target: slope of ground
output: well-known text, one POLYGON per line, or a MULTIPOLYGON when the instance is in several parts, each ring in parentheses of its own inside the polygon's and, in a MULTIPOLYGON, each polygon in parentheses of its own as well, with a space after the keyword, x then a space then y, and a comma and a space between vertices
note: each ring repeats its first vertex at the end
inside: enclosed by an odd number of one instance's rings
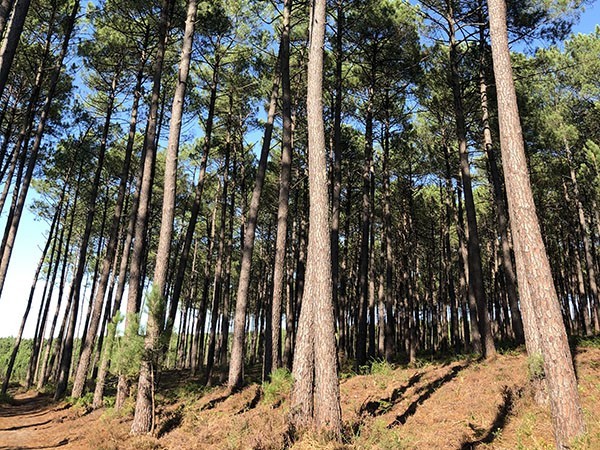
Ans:
MULTIPOLYGON (((297 450, 317 448, 348 449, 554 449, 549 410, 535 403, 527 381, 527 359, 522 353, 503 354, 490 363, 467 359, 443 363, 422 363, 419 367, 394 369, 385 364, 374 364, 371 374, 348 376, 341 381, 342 406, 346 440, 344 444, 323 443, 318 437, 307 435, 300 441, 290 444, 287 437, 286 418, 289 411, 287 395, 290 380, 284 377, 264 388, 254 383, 237 394, 228 396, 225 388, 198 389, 198 380, 186 374, 171 372, 162 375, 157 411, 158 425, 154 437, 131 437, 128 433, 131 422, 132 404, 117 415, 111 408, 89 413, 84 408, 51 401, 50 397, 28 393, 15 395, 13 405, 0 405, 0 450, 44 448, 79 449, 277 449, 289 447, 297 450)), ((575 356, 580 391, 588 428, 587 434, 573 448, 582 449, 600 449, 600 348, 579 347, 575 356)))

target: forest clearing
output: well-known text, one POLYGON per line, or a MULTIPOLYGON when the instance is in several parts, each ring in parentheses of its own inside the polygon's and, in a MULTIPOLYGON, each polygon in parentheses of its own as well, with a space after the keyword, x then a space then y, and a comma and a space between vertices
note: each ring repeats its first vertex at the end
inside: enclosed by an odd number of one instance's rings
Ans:
MULTIPOLYGON (((415 449, 464 450, 471 449, 540 450, 554 448, 551 421, 547 407, 537 405, 528 387, 526 358, 522 351, 513 351, 500 355, 492 362, 465 359, 443 362, 419 361, 414 368, 395 368, 380 362, 369 375, 343 374, 340 386, 344 435, 342 443, 331 443, 310 435, 292 444, 288 442, 286 416, 289 412, 289 379, 278 378, 275 386, 251 383, 239 393, 229 396, 223 386, 201 391, 199 379, 190 378, 186 372, 163 374, 158 385, 156 434, 149 437, 130 437, 133 404, 117 414, 111 407, 93 411, 82 401, 73 405, 63 402, 53 402, 50 395, 20 394, 15 396, 15 406, 0 405, 0 449, 52 448, 112 450, 123 449, 300 449, 361 449, 402 450, 415 449)), ((595 347, 580 346, 575 353, 580 392, 589 434, 571 448, 580 450, 600 448, 600 349, 596 340, 595 347)))
POLYGON ((515 448, 600 449, 599 411, 600 261, 600 31, 590 0, 0 0, 0 309, 0 448, 515 448))

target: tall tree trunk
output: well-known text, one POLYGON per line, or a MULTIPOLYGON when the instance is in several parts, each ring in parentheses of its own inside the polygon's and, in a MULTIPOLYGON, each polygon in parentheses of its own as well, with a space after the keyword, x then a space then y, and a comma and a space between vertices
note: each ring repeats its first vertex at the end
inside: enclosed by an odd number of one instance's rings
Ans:
MULTIPOLYGON (((75 219, 75 213, 78 201, 82 175, 83 159, 80 163, 79 172, 74 194, 73 205, 71 209, 71 218, 69 222, 66 240, 64 248, 57 303, 51 326, 46 345, 42 362, 40 366, 40 373, 37 384, 37 388, 40 389, 45 385, 49 375, 49 360, 52 349, 52 343, 63 297, 65 284, 69 265, 68 256, 72 251, 71 244, 71 240, 75 219)), ((67 314, 71 306, 66 306, 65 314, 67 314)), ((42 342, 43 344, 43 335, 42 342)))
MULTIPOLYGON (((361 224, 361 236, 360 257, 359 261, 360 267, 359 279, 360 293, 358 312, 357 337, 356 340, 356 364, 357 368, 366 364, 367 360, 367 337, 368 332, 367 327, 368 302, 369 298, 369 267, 371 202, 371 191, 373 156, 373 103, 374 87, 370 84, 369 88, 366 118, 365 145, 364 155, 362 201, 361 224)), ((371 83, 375 81, 373 72, 371 75, 371 83)), ((376 65, 372 64, 372 73, 376 65)))
MULTIPOLYGON (((27 14, 30 6, 31 0, 16 0, 12 17, 8 23, 4 24, 10 26, 3 41, 0 51, 0 99, 3 95, 9 74, 20 39, 27 14)), ((6 2, 2 2, 4 7, 6 2)), ((0 32, 0 37, 3 35, 0 32)))
POLYGON ((271 93, 269 109, 257 171, 255 183, 245 224, 241 264, 234 319, 234 331, 228 381, 228 385, 231 390, 238 390, 243 384, 243 376, 245 337, 245 323, 251 272, 251 266, 259 206, 266 172, 277 102, 279 93, 281 52, 281 42, 275 70, 275 78, 271 93))
MULTIPOLYGON (((59 375, 55 395, 55 399, 61 398, 64 394, 67 388, 67 384, 73 349, 73 345, 82 285, 87 258, 88 245, 91 235, 94 218, 96 211, 98 194, 107 146, 112 114, 113 114, 118 76, 116 73, 113 78, 110 92, 108 94, 108 101, 106 109, 106 115, 99 150, 98 159, 96 163, 97 167, 92 184, 89 200, 89 205, 83 234, 81 242, 81 251, 78 257, 78 262, 74 280, 71 287, 73 300, 73 306, 65 340, 64 350, 61 355, 59 375)), ((83 386, 87 372, 87 366, 81 381, 81 394, 83 391, 83 386)), ((96 331, 94 330, 94 338, 96 331)))
POLYGON ((493 191, 493 196, 499 234, 501 242, 501 258, 504 276, 511 313, 511 322, 516 342, 520 344, 524 343, 524 336, 522 320, 518 302, 516 276, 512 262, 511 253, 511 248, 508 231, 509 225, 500 177, 500 172, 497 165, 495 151, 493 145, 489 121, 488 97, 485 68, 486 64, 484 53, 484 27, 482 26, 480 31, 481 47, 481 59, 479 71, 480 98, 481 102, 484 148, 487 156, 493 191))
MULTIPOLYGON (((190 252, 193 239, 201 207, 201 203, 206 173, 208 158, 210 152, 218 85, 219 85, 220 67, 220 61, 221 57, 217 52, 215 55, 215 60, 210 88, 210 94, 203 147, 203 151, 198 178, 194 191, 194 198, 191 209, 189 222, 187 228, 174 282, 173 291, 167 323, 165 329, 165 337, 170 338, 174 319, 180 299, 190 252)), ((202 324, 202 331, 204 328, 204 324, 202 324)))
MULTIPOLYGON (((207 360, 205 380, 205 385, 210 386, 213 369, 216 362, 215 354, 217 322, 219 315, 219 305, 223 291, 223 263, 225 248, 225 224, 227 209, 227 201, 229 180, 230 140, 228 131, 224 164, 223 187, 221 197, 221 205, 219 229, 219 243, 217 251, 217 258, 215 268, 214 282, 212 296, 213 294, 210 331, 207 355, 207 360)), ((223 309, 223 315, 228 313, 223 309)))
POLYGON ((25 310, 19 330, 11 353, 7 365, 4 379, 1 390, 1 394, 5 395, 7 391, 14 365, 20 345, 22 339, 23 333, 33 300, 33 298, 41 270, 51 243, 55 238, 54 231, 60 216, 60 203, 55 212, 54 217, 49 232, 47 240, 35 273, 33 279, 25 310))
POLYGON ((7 223, 6 238, 6 243, 3 249, 2 256, 0 263, 0 296, 3 289, 9 264, 21 217, 25 204, 26 199, 31 182, 46 124, 52 103, 58 84, 64 59, 67 53, 69 44, 79 8, 79 0, 76 0, 67 21, 65 33, 55 69, 50 80, 49 88, 37 128, 33 147, 30 153, 25 176, 20 187, 18 199, 14 210, 14 214, 11 218, 9 227, 7 223))
POLYGON ((544 245, 533 199, 526 159, 511 65, 506 22, 506 3, 501 0, 488 0, 493 62, 497 90, 501 148, 510 217, 512 221, 513 237, 520 291, 525 286, 526 296, 521 292, 522 309, 525 327, 531 327, 539 337, 549 392, 550 402, 557 448, 569 448, 574 439, 585 432, 585 424, 581 407, 573 365, 549 263, 544 245), (528 320, 530 316, 535 316, 534 320, 528 320))
MULTIPOLYGON (((116 203, 114 209, 106 252, 102 263, 102 267, 100 279, 97 291, 93 303, 93 310, 90 322, 80 355, 79 364, 72 391, 71 396, 78 399, 82 394, 91 358, 93 348, 101 315, 102 306, 105 298, 112 266, 113 266, 116 255, 119 233, 119 227, 124 204, 133 150, 133 146, 128 145, 126 151, 120 178, 116 203)), ((133 109, 137 111, 137 106, 133 109)), ((134 103, 138 100, 135 98, 134 103)))
POLYGON ((343 0, 337 0, 336 5, 336 20, 335 55, 334 90, 335 88, 334 109, 333 139, 332 188, 331 246, 333 299, 334 308, 338 311, 339 333, 339 341, 338 350, 340 354, 340 359, 345 359, 345 333, 343 319, 340 315, 341 308, 339 291, 340 275, 339 255, 340 251, 339 235, 340 221, 340 202, 342 183, 342 143, 341 128, 342 124, 343 54, 344 10, 343 0))
MULTIPOLYGON (((164 176, 164 188, 159 239, 151 293, 148 297, 148 319, 139 376, 135 412, 131 428, 131 434, 151 433, 154 429, 155 423, 154 401, 155 373, 158 369, 160 353, 164 353, 160 342, 166 307, 166 285, 173 228, 177 174, 177 164, 183 107, 188 76, 197 5, 195 0, 189 0, 178 79, 172 106, 164 176)), ((162 0, 158 34, 159 42, 153 77, 153 85, 152 106, 158 103, 158 99, 168 37, 170 11, 173 4, 172 0, 162 0)), ((157 127, 158 123, 151 114, 146 137, 148 142, 147 153, 156 154, 157 127)))
MULTIPOLYGON (((388 362, 392 360, 396 352, 395 339, 395 320, 393 312, 394 301, 393 290, 393 268, 394 264, 393 255, 392 229, 391 214, 390 163, 390 126, 388 117, 384 125, 384 131, 383 178, 383 231, 384 235, 382 241, 382 257, 384 261, 383 269, 385 273, 383 283, 385 307, 385 330, 384 347, 385 357, 388 362)), ((385 109, 389 115, 389 107, 385 109)), ((383 314, 382 310, 379 314, 383 314)))
MULTIPOLYGON (((229 204, 229 220, 226 252, 224 292, 223 305, 223 316, 221 324, 221 331, 219 349, 219 363, 222 368, 226 367, 228 354, 229 328, 229 323, 231 296, 231 290, 230 286, 231 282, 232 262, 233 239, 235 208, 235 195, 237 171, 237 158, 234 146, 234 152, 231 200, 229 204)), ((223 369, 220 374, 220 382, 223 383, 226 381, 226 373, 223 369)))
POLYGON ((493 358, 496 352, 490 325, 490 320, 488 315, 481 260, 478 230, 472 186, 466 132, 466 123, 459 70, 459 52, 454 30, 455 26, 453 12, 449 6, 447 21, 449 26, 450 48, 450 78, 453 95, 457 137, 459 146, 460 166, 465 202, 468 230, 467 242, 468 250, 469 280, 469 296, 475 299, 477 306, 478 325, 482 339, 482 347, 473 349, 477 351, 481 351, 484 358, 493 358))
POLYGON ((284 291, 285 261, 287 238, 287 223, 289 207, 289 195, 291 176, 292 150, 292 121, 291 98, 290 71, 290 19, 292 4, 292 0, 284 0, 283 25, 281 51, 282 103, 283 132, 282 141, 282 150, 280 172, 280 184, 277 219, 277 231, 273 283, 272 312, 272 331, 271 344, 272 352, 270 364, 266 371, 267 373, 281 366, 281 326, 282 304, 284 291))
POLYGON ((338 377, 331 275, 331 251, 325 141, 322 98, 323 66, 323 51, 326 16, 326 0, 315 0, 312 6, 308 67, 307 110, 309 160, 309 219, 310 223, 306 278, 303 302, 301 311, 293 366, 294 384, 291 409, 293 425, 300 429, 313 424, 339 440, 341 433, 341 416, 339 382, 338 377))
MULTIPOLYGON (((115 292, 114 303, 111 313, 111 320, 115 319, 120 309, 126 282, 126 278, 131 249, 131 244, 134 236, 139 200, 139 194, 143 175, 141 166, 136 178, 134 198, 131 207, 125 239, 123 245, 115 292)), ((133 155, 138 118, 139 103, 142 95, 141 89, 148 56, 145 50, 148 44, 150 29, 147 27, 143 44, 139 67, 136 76, 136 83, 133 93, 133 102, 130 117, 127 143, 125 152, 126 158, 122 172, 124 175, 127 164, 127 155, 133 155)), ((107 344, 103 352, 94 393, 93 408, 98 408, 102 406, 104 390, 104 383, 110 360, 116 327, 108 329, 109 334, 107 344)), ((128 306, 128 313, 136 314, 129 310, 129 307, 135 308, 135 303, 128 306)), ((118 378, 123 384, 123 377, 118 378)), ((127 329, 127 316, 125 328, 127 329)))
MULTIPOLYGON (((573 188, 575 203, 577 210, 577 214, 580 233, 583 243, 583 247, 587 271, 586 270, 590 296, 589 303, 590 311, 594 312, 594 306, 598 301, 598 288, 596 280, 596 273, 594 260, 592 252, 592 245, 590 237, 590 232, 587 219, 585 215, 579 189, 579 186, 572 158, 572 154, 568 143, 565 139, 565 149, 567 156, 571 181, 573 188)), ((591 326, 587 333, 592 333, 591 326)))

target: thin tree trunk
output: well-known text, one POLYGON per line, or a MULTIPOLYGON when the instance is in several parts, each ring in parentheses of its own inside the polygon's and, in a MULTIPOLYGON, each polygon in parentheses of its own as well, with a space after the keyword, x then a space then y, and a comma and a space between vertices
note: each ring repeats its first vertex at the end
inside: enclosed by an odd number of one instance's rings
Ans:
MULTIPOLYGON (((40 389, 46 384, 49 374, 49 366, 48 362, 52 349, 52 345, 55 328, 57 323, 61 305, 63 298, 64 290, 69 263, 68 257, 71 252, 71 240, 77 207, 83 164, 83 159, 80 164, 78 178, 75 190, 72 210, 64 250, 57 303, 46 345, 46 348, 41 365, 40 374, 38 379, 37 388, 40 389)), ((66 316, 70 308, 70 304, 65 311, 66 316)), ((43 343, 43 335, 42 340, 43 343)))
MULTIPOLYGON (((143 165, 138 172, 133 200, 119 266, 118 279, 115 291, 115 297, 110 320, 114 320, 119 311, 123 296, 126 282, 126 278, 131 249, 131 245, 135 231, 140 189, 143 175, 143 165)), ((133 154, 137 125, 138 111, 141 94, 141 90, 147 58, 146 49, 149 38, 149 27, 146 31, 140 63, 136 77, 136 85, 133 92, 134 97, 130 116, 128 136, 125 153, 126 157, 133 154)), ((94 393, 93 408, 98 408, 102 406, 104 390, 104 383, 110 360, 116 327, 109 329, 108 341, 102 356, 94 393)), ((130 318, 135 311, 136 304, 127 305, 128 309, 127 314, 130 318)), ((125 320, 125 328, 128 329, 128 316, 125 320)), ((119 376, 119 381, 123 384, 123 379, 119 376)), ((122 174, 125 173, 125 160, 122 174)), ((116 402, 117 410, 120 405, 116 402)))
POLYGON ((211 147, 211 143, 217 93, 219 83, 220 57, 216 52, 210 89, 210 94, 207 119, 206 123, 202 158, 200 162, 200 170, 194 192, 194 198, 190 214, 190 218, 186 232, 180 258, 178 263, 169 313, 165 331, 165 336, 170 337, 172 330, 173 322, 178 306, 183 286, 189 256, 198 218, 200 212, 208 159, 211 147))
MULTIPOLYGON (((524 336, 522 320, 518 302, 516 276, 512 262, 511 253, 511 248, 508 231, 509 224, 500 177, 500 173, 496 161, 496 157, 493 145, 489 121, 488 100, 483 51, 483 43, 479 77, 484 145, 488 161, 493 190, 493 195, 498 228, 500 235, 502 256, 501 260, 511 312, 511 322, 513 331, 515 335, 515 341, 520 344, 524 343, 524 336)), ((480 33, 482 42, 485 42, 484 37, 483 26, 480 33)))
MULTIPOLYGON (((139 376, 135 411, 130 434, 143 434, 153 432, 155 424, 154 399, 155 373, 158 368, 158 357, 161 352, 160 341, 163 325, 166 303, 166 284, 173 227, 175 195, 177 172, 177 162, 182 115, 196 12, 196 0, 189 0, 185 31, 177 85, 173 101, 164 177, 164 189, 159 240, 151 293, 148 298, 148 319, 139 376)), ((162 0, 158 34, 159 43, 154 66, 151 110, 146 137, 146 158, 156 159, 157 133, 158 124, 156 115, 159 99, 161 81, 168 37, 170 11, 173 4, 172 0, 162 0)), ((148 177, 148 184, 142 182, 142 189, 140 207, 138 211, 138 220, 143 222, 146 229, 148 221, 146 205, 150 206, 143 200, 150 199, 152 188, 152 177, 148 177)), ((139 242, 136 235, 136 247, 139 242)))
MULTIPOLYGON (((91 322, 88 329, 82 349, 77 374, 75 378, 71 396, 78 399, 82 394, 91 358, 94 343, 100 319, 101 311, 105 296, 111 271, 116 255, 119 233, 119 229, 129 175, 133 150, 133 146, 127 145, 118 190, 117 198, 111 222, 111 227, 106 252, 103 261, 99 285, 93 303, 93 310, 91 322)), ((137 104, 134 104, 133 110, 137 115, 137 104)), ((138 101, 137 95, 133 103, 138 101)), ((138 83, 142 80, 138 76, 138 83)))
POLYGON ((29 159, 24 179, 20 187, 18 200, 15 206, 14 213, 10 221, 10 226, 7 225, 6 243, 3 249, 2 256, 0 263, 0 296, 3 289, 9 264, 21 217, 37 160, 38 152, 41 146, 41 142, 44 134, 46 122, 50 111, 55 92, 57 88, 64 59, 66 55, 79 8, 79 0, 76 0, 66 24, 66 29, 60 53, 57 59, 57 64, 51 78, 49 85, 49 89, 39 121, 33 147, 29 155, 29 159))
MULTIPOLYGON (((30 6, 31 0, 16 0, 14 7, 14 12, 9 22, 4 23, 3 28, 9 27, 5 37, 2 42, 2 46, 0 50, 0 98, 3 97, 4 92, 8 79, 9 74, 20 39, 27 14, 30 6)), ((3 7, 7 2, 3 2, 3 7)), ((0 31, 0 37, 3 35, 0 31)))
MULTIPOLYGON (((369 253, 372 249, 370 248, 371 208, 371 192, 373 161, 373 101, 374 89, 372 84, 369 89, 366 117, 365 148, 364 152, 363 177, 361 225, 361 236, 360 257, 359 261, 360 267, 359 279, 360 293, 359 301, 356 346, 356 368, 358 369, 367 363, 367 355, 368 325, 367 321, 369 297, 369 253)), ((372 81, 375 75, 371 75, 372 81)))
POLYGON ((287 223, 289 207, 289 195, 291 176, 292 150, 292 120, 290 74, 289 62, 290 58, 290 19, 292 4, 292 0, 284 0, 283 25, 281 51, 282 103, 283 132, 282 139, 282 150, 280 172, 280 184, 277 219, 277 232, 273 281, 272 316, 271 359, 266 363, 271 365, 265 369, 267 373, 281 366, 281 324, 282 304, 284 291, 285 261, 287 238, 287 223))
POLYGON ((234 318, 234 331, 228 381, 228 387, 232 390, 238 390, 243 384, 245 333, 245 323, 250 281, 252 256, 254 247, 255 234, 261 195, 264 183, 276 109, 280 80, 281 42, 275 70, 275 79, 271 93, 269 109, 257 171, 255 183, 245 224, 243 245, 239 281, 236 299, 236 306, 234 318))
MULTIPOLYGON (((88 209, 81 245, 81 253, 80 251, 75 277, 73 281, 72 288, 73 306, 66 336, 64 350, 61 355, 60 366, 60 370, 55 395, 55 399, 61 398, 64 394, 67 388, 67 384, 73 349, 73 343, 75 335, 75 328, 77 320, 77 316, 80 300, 80 294, 87 258, 88 245, 91 235, 93 223, 97 205, 96 203, 106 152, 112 114, 114 109, 115 93, 118 77, 115 75, 113 79, 108 101, 105 122, 101 139, 98 158, 96 163, 97 167, 94 177, 89 199, 90 203, 88 209)), ((87 366, 86 371, 83 377, 81 391, 83 391, 83 385, 87 371, 87 366)))
MULTIPOLYGON (((219 229, 219 243, 217 251, 217 257, 215 269, 214 282, 212 295, 213 295, 210 330, 207 354, 207 362, 205 380, 205 385, 210 386, 213 369, 216 361, 215 355, 217 323, 219 315, 219 305, 223 291, 223 263, 225 247, 225 224, 227 209, 227 202, 229 179, 230 140, 228 132, 224 165, 223 186, 221 198, 221 207, 219 229)), ((227 313, 223 308, 223 315, 227 313)))
POLYGON ((41 270, 51 243, 55 238, 54 231, 60 216, 60 204, 56 210, 49 232, 48 237, 33 278, 32 284, 20 327, 11 353, 7 365, 4 379, 1 390, 1 394, 5 395, 7 391, 14 365, 22 338, 23 333, 33 300, 33 298, 41 270))
POLYGON ((0 38, 4 37, 4 32, 10 16, 14 1, 15 0, 3 0, 0 4, 0 38))
POLYGON ((332 270, 333 300, 334 307, 338 312, 339 345, 340 359, 345 359, 345 334, 343 320, 340 315, 341 307, 341 300, 339 292, 340 276, 339 254, 340 202, 342 183, 342 144, 341 140, 343 81, 343 43, 344 21, 344 5, 342 0, 338 0, 336 4, 336 22, 334 87, 335 91, 334 106, 333 141, 332 186, 331 246, 332 270))
MULTIPOLYGON (((586 219, 581 198, 577 177, 572 159, 572 154, 568 143, 565 139, 565 148, 568 160, 571 182, 572 183, 580 233, 583 243, 583 247, 587 270, 586 272, 590 295, 589 302, 590 311, 594 311, 594 305, 597 304, 599 298, 594 259, 592 253, 592 245, 590 237, 590 232, 587 219, 586 219)), ((592 331, 590 326, 588 333, 592 331)))
POLYGON ((472 188, 470 168, 466 134, 466 122, 462 98, 461 86, 459 70, 459 61, 458 44, 455 38, 454 30, 455 24, 452 10, 449 6, 447 21, 449 27, 450 45, 451 85, 453 94, 457 136, 459 148, 460 165, 465 203, 465 209, 467 218, 468 232, 467 240, 468 252, 467 258, 469 267, 469 296, 475 299, 477 306, 478 327, 482 338, 481 348, 473 348, 477 352, 481 352, 484 358, 493 358, 496 353, 487 310, 487 303, 483 281, 481 261, 479 236, 472 188))

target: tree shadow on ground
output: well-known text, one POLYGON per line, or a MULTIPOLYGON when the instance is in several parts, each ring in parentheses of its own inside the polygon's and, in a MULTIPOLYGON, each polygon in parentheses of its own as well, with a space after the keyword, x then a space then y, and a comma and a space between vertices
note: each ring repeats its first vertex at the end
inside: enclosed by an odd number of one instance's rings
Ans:
MULTIPOLYGON (((459 450, 470 450, 474 449, 481 444, 490 444, 495 440, 506 425, 514 407, 515 401, 515 397, 518 398, 522 396, 523 390, 522 388, 511 388, 505 385, 502 392, 503 402, 498 406, 498 410, 495 418, 492 424, 488 430, 481 438, 475 441, 464 441, 459 450)), ((470 427, 481 434, 482 434, 482 430, 476 429, 470 423, 470 427)))
POLYGON ((390 396, 379 400, 366 401, 361 407, 359 411, 359 416, 369 415, 373 417, 381 415, 388 411, 402 396, 406 391, 419 382, 423 375, 423 372, 417 372, 410 377, 407 383, 393 390, 390 396))
POLYGON ((211 400, 205 404, 200 408, 200 411, 204 411, 208 410, 213 409, 219 404, 223 402, 229 398, 230 396, 229 392, 228 392, 223 395, 219 397, 215 398, 211 400))
POLYGON ((256 407, 258 404, 262 396, 262 390, 260 386, 256 386, 255 389, 255 393, 251 400, 244 405, 240 410, 235 413, 237 415, 242 414, 256 407))
POLYGON ((32 450, 49 449, 58 448, 67 445, 71 441, 67 438, 66 438, 55 444, 44 446, 27 447, 21 446, 16 447, 0 446, 0 450, 32 450))
MULTIPOLYGON (((7 417, 24 416, 33 417, 38 415, 42 415, 48 412, 54 403, 51 396, 42 394, 35 394, 37 395, 19 399, 12 399, 9 405, 0 405, 0 417, 7 417)), ((56 410, 67 409, 65 408, 61 408, 56 410)), ((67 407, 71 406, 67 404, 67 407)))
POLYGON ((32 427, 36 427, 48 424, 48 423, 52 422, 52 419, 48 419, 48 420, 40 422, 22 425, 10 427, 8 428, 0 429, 0 431, 13 431, 20 430, 32 427))
POLYGON ((394 421, 386 427, 389 429, 405 424, 408 418, 415 414, 419 406, 432 396, 435 391, 448 382, 455 378, 459 372, 463 370, 469 366, 469 362, 464 364, 455 366, 445 375, 432 381, 428 384, 420 388, 416 393, 420 396, 410 404, 402 414, 398 415, 394 421))
POLYGON ((183 405, 175 410, 167 413, 166 418, 160 427, 156 434, 158 439, 159 438, 171 431, 180 426, 180 425, 183 420, 183 405))

